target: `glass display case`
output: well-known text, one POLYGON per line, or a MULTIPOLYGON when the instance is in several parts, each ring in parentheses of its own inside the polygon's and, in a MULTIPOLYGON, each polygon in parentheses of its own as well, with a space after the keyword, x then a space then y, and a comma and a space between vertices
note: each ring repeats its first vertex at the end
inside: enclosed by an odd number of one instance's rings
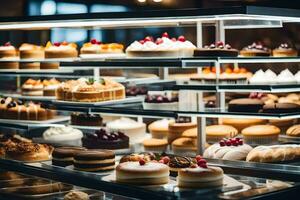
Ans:
MULTIPOLYGON (((3 102, 9 97, 26 101, 41 102, 43 109, 50 113, 50 109, 55 111, 55 116, 44 120, 23 120, 1 115, 0 124, 2 135, 17 133, 38 143, 48 143, 59 148, 63 143, 43 141, 43 132, 50 127, 61 127, 65 125, 78 129, 87 134, 102 128, 117 116, 128 117, 147 123, 159 118, 170 118, 174 119, 187 118, 196 124, 195 148, 198 154, 203 154, 207 146, 206 125, 216 124, 220 118, 237 119, 289 120, 297 121, 300 116, 300 109, 296 106, 294 110, 265 112, 233 111, 228 108, 228 96, 240 95, 248 98, 250 93, 274 95, 278 99, 281 94, 294 94, 298 105, 300 98, 297 93, 300 88, 298 81, 253 83, 249 82, 223 82, 221 76, 227 65, 233 66, 233 70, 238 69, 240 64, 300 63, 299 57, 241 57, 203 56, 177 57, 148 57, 131 58, 126 56, 119 58, 103 57, 85 59, 81 57, 71 58, 44 58, 40 59, 0 58, 0 65, 5 66, 9 63, 59 63, 59 69, 0 69, 0 77, 16 77, 16 88, 14 92, 0 88, 3 102), (55 96, 25 95, 20 91, 22 79, 39 77, 48 78, 55 78, 64 80, 84 78, 88 85, 102 80, 102 68, 111 72, 123 71, 123 75, 109 77, 115 82, 130 87, 146 87, 151 95, 177 95, 178 106, 174 109, 164 108, 159 104, 151 108, 145 106, 145 96, 129 96, 119 99, 92 102, 64 101, 55 96), (109 118, 103 124, 95 126, 75 125, 70 123, 71 112, 81 113, 109 118), (207 68, 214 68, 215 77, 212 82, 192 81, 190 74, 178 78, 170 75, 170 70, 194 70, 193 78, 202 75, 207 68), (142 76, 138 73, 129 77, 126 69, 131 72, 149 70, 155 70, 156 76, 142 76), (208 94, 213 95, 213 107, 207 104, 208 94)), ((206 158, 208 165, 222 167, 224 174, 223 186, 215 188, 185 189, 178 187, 176 177, 171 175, 167 184, 156 186, 144 186, 123 184, 116 182, 115 170, 96 173, 76 170, 72 165, 65 167, 54 166, 51 161, 29 162, 14 159, 4 154, 0 161, 1 174, 10 174, 5 170, 12 171, 13 177, 1 180, 0 197, 22 198, 30 192, 30 187, 35 187, 35 181, 39 181, 38 186, 60 184, 59 189, 44 196, 37 196, 30 194, 25 198, 52 199, 64 199, 64 195, 72 189, 83 191, 90 195, 90 199, 128 199, 132 198, 145 199, 213 199, 277 198, 292 196, 300 192, 300 167, 299 162, 300 154, 292 153, 293 159, 284 159, 288 153, 274 162, 251 162, 243 160, 226 160, 214 158, 206 158), (16 181, 13 176, 23 184, 9 184, 16 181), (20 178, 16 173, 24 174, 20 178)), ((228 8, 157 11, 78 14, 47 16, 13 17, 0 19, 0 30, 10 31, 17 30, 27 31, 60 28, 110 29, 157 27, 192 27, 196 30, 196 48, 203 48, 203 27, 208 25, 215 27, 215 41, 225 41, 225 30, 256 28, 282 28, 285 23, 300 23, 300 10, 245 6, 228 8)), ((299 148, 300 137, 291 137, 281 131, 276 142, 277 147, 286 144, 288 148, 299 148)), ((125 154, 141 153, 145 151, 141 141, 132 143, 127 151, 115 150, 117 164, 125 154)), ((7 147, 1 140, 0 149, 7 152, 11 146, 7 147)), ((172 157, 174 153, 169 147, 165 155, 172 157)), ((144 133, 143 140, 152 136, 144 133)), ((21 106, 16 115, 21 116, 21 106)), ((251 64, 246 69, 251 72, 251 64)), ((134 135, 128 138, 135 141, 134 135)))

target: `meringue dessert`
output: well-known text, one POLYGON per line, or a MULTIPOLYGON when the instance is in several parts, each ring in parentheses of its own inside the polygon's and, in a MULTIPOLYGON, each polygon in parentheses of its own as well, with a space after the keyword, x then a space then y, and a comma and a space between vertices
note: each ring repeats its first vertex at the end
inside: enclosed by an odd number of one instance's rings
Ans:
POLYGON ((269 69, 265 72, 264 71, 260 69, 261 70, 256 71, 254 75, 249 79, 249 83, 252 84, 272 84, 276 83, 277 76, 273 71, 269 69))
POLYGON ((143 40, 133 42, 126 50, 126 53, 128 57, 189 57, 193 56, 194 52, 196 48, 190 41, 186 40, 184 36, 179 36, 177 39, 175 38, 170 39, 168 33, 164 33, 161 38, 157 38, 155 41, 153 37, 149 36, 148 36, 143 40))
POLYGON ((297 82, 293 74, 287 69, 286 69, 282 71, 281 71, 279 75, 277 76, 276 81, 277 83, 284 84, 290 84, 295 83, 297 82))

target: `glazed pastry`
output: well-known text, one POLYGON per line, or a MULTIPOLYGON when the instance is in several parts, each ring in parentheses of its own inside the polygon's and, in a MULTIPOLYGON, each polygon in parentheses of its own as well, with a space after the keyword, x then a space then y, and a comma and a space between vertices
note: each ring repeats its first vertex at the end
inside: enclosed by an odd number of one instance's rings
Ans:
POLYGON ((145 151, 156 152, 165 152, 167 150, 168 142, 166 139, 157 139, 153 138, 151 139, 147 139, 143 141, 143 143, 145 151))
POLYGON ((229 160, 245 160, 248 154, 252 149, 252 147, 247 144, 244 144, 242 139, 237 138, 234 138, 226 140, 222 140, 218 143, 216 143, 208 147, 205 151, 203 155, 206 158, 220 159, 229 160))
MULTIPOLYGON (((14 46, 12 46, 10 42, 8 42, 3 45, 0 45, 0 59, 18 59, 17 52, 17 51, 14 46)), ((17 62, 1 62, 0 65, 1 63, 0 69, 18 69, 19 67, 19 63, 17 62)))
POLYGON ((158 120, 151 123, 148 127, 150 134, 151 132, 152 138, 162 139, 166 139, 168 137, 169 129, 169 123, 175 120, 163 119, 162 120, 158 120))
POLYGON ((109 130, 120 131, 124 133, 126 135, 131 138, 131 143, 138 143, 144 140, 145 135, 146 131, 146 126, 144 123, 138 122, 132 119, 123 117, 121 118, 107 123, 106 126, 109 130))
POLYGON ((81 151, 85 151, 87 149, 80 147, 58 147, 60 148, 55 148, 52 154, 52 163, 53 165, 65 167, 66 166, 73 165, 74 157, 77 153, 81 151))
POLYGON ((266 47, 265 47, 260 43, 255 43, 255 41, 252 45, 248 45, 248 46, 243 48, 240 52, 240 55, 243 56, 247 57, 258 56, 270 56, 271 52, 271 50, 266 47))
POLYGON ((74 169, 81 171, 92 172, 99 172, 103 171, 112 170, 115 168, 115 155, 113 151, 105 150, 87 150, 85 151, 81 151, 77 153, 74 157, 74 161, 73 166, 74 164, 74 169))
POLYGON ((298 54, 297 50, 296 50, 291 47, 286 43, 281 44, 278 48, 277 48, 272 51, 272 55, 275 57, 297 57, 298 55, 298 54))
POLYGON ((48 142, 53 143, 57 143, 61 144, 77 146, 81 146, 81 138, 83 137, 83 133, 79 129, 75 129, 69 126, 63 126, 61 127, 51 127, 44 132, 43 135, 43 139, 48 142))
POLYGON ((94 134, 87 134, 82 138, 82 142, 83 146, 89 149, 125 149, 129 148, 129 137, 124 134, 123 132, 119 131, 109 131, 105 129, 99 129, 101 130, 97 130, 94 134))
POLYGON ((50 146, 45 144, 37 144, 25 142, 20 142, 6 150, 6 157, 10 159, 28 162, 36 162, 45 161, 51 159, 51 155, 54 148, 50 146))
POLYGON ((248 127, 244 129, 243 129, 241 133, 242 133, 245 143, 252 145, 269 144, 273 144, 278 142, 278 137, 280 133, 280 129, 278 127, 271 125, 256 125, 248 127))
POLYGON ((225 44, 221 41, 219 41, 214 44, 212 44, 204 46, 204 48, 199 48, 194 51, 194 56, 209 56, 226 57, 235 57, 238 55, 238 51, 237 49, 233 49, 229 44, 225 44))
POLYGON ((43 87, 44 89, 43 83, 39 80, 28 79, 22 86, 22 95, 27 96, 43 96, 43 87))
POLYGON ((168 183, 169 179, 169 169, 167 165, 161 163, 155 162, 147 162, 143 160, 138 161, 140 162, 128 162, 120 163, 116 168, 116 181, 120 183, 124 183, 138 185, 160 185, 168 183))
POLYGON ((299 158, 300 158, 300 146, 298 145, 274 145, 272 146, 259 146, 253 149, 248 155, 246 159, 246 161, 251 162, 277 162, 293 160, 299 158))
POLYGON ((266 124, 267 122, 267 120, 261 119, 254 119, 232 118, 223 118, 219 121, 224 125, 228 125, 232 126, 238 130, 238 134, 239 133, 245 128, 254 125, 266 124))
POLYGON ((223 171, 221 168, 217 167, 207 166, 206 160, 202 159, 200 159, 197 164, 189 168, 182 169, 178 171, 178 178, 177 176, 178 187, 183 188, 204 188, 217 187, 221 187, 223 184, 223 171))
MULTIPOLYGON (((44 59, 44 48, 36 45, 25 43, 21 45, 19 49, 21 59, 44 59)), ((20 63, 20 69, 40 69, 40 63, 38 62, 24 62, 20 63)))
POLYGON ((169 123, 169 130, 168 141, 170 145, 175 139, 176 139, 182 136, 182 133, 186 130, 197 127, 197 124, 193 122, 192 123, 190 118, 178 118, 174 123, 174 121, 169 123))
POLYGON ((219 141, 224 138, 231 138, 237 136, 238 132, 238 130, 231 126, 227 125, 209 125, 211 126, 207 126, 205 131, 206 133, 206 139, 208 143, 214 143, 219 141))
POLYGON ((262 100, 256 99, 244 98, 240 98, 242 99, 235 99, 230 101, 228 105, 228 111, 231 112, 258 112, 263 107, 264 103, 262 100))
POLYGON ((43 80, 43 95, 46 96, 56 96, 56 91, 60 84, 60 82, 54 78, 53 78, 49 80, 43 80))
POLYGON ((172 149, 175 155, 190 156, 194 156, 196 154, 197 148, 194 143, 193 139, 192 138, 188 138, 182 137, 177 139, 172 142, 172 149))
POLYGON ((296 125, 294 125, 287 129, 286 134, 287 135, 293 137, 300 137, 300 125, 298 124, 296 125))
POLYGON ((178 39, 174 38, 170 39, 168 33, 164 33, 161 38, 157 38, 155 41, 152 37, 148 36, 143 40, 133 42, 126 50, 126 53, 128 57, 189 57, 193 56, 193 53, 196 48, 191 42, 186 40, 184 36, 179 36, 178 39))
POLYGON ((102 117, 98 114, 80 113, 72 113, 71 116, 71 123, 72 125, 87 126, 101 126, 103 125, 103 121, 102 117))

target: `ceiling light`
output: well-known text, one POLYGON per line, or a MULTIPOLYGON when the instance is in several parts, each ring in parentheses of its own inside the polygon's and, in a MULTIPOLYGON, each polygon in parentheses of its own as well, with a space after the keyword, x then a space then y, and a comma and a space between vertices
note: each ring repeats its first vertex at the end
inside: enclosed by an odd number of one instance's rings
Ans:
POLYGON ((138 2, 143 3, 147 2, 145 1, 147 0, 138 0, 138 2))

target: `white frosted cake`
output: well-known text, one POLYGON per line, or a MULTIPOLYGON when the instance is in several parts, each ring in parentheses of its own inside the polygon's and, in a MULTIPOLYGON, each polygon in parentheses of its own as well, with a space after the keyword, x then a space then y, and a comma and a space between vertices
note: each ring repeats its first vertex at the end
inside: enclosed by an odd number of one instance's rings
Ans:
POLYGON ((63 126, 61 127, 52 127, 46 130, 43 134, 43 139, 46 141, 53 143, 65 144, 68 145, 81 146, 81 138, 83 137, 83 133, 80 130, 72 128, 73 127, 67 126, 63 126))

